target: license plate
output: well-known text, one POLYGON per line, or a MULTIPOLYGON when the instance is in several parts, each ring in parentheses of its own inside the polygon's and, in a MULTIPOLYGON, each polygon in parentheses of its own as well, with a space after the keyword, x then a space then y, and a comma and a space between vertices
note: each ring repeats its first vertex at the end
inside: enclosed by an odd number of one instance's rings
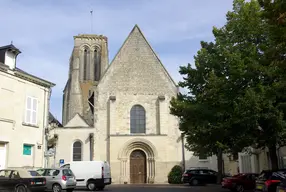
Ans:
POLYGON ((34 184, 44 184, 41 182, 37 182, 34 184))
POLYGON ((280 189, 279 192, 286 192, 282 189, 280 189))
POLYGON ((69 178, 69 180, 73 180, 73 178, 69 178))
POLYGON ((255 188, 259 189, 263 189, 263 186, 259 185, 255 188))
POLYGON ((110 181, 110 179, 104 179, 104 183, 109 183, 110 181))

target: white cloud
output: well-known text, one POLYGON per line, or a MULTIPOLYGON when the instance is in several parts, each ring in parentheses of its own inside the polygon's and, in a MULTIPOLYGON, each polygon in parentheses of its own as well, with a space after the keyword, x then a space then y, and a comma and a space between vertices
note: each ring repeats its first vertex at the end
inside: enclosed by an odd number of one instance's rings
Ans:
POLYGON ((141 1, 121 0, 119 4, 111 0, 101 1, 97 0, 81 1, 66 0, 61 1, 11 0, 2 0, 0 8, 0 21, 1 25, 0 38, 0 46, 9 44, 12 39, 15 46, 19 48, 23 53, 19 55, 18 66, 24 70, 33 74, 51 81, 57 84, 53 91, 51 111, 58 117, 61 117, 61 109, 62 91, 66 83, 68 71, 68 63, 73 45, 73 36, 82 33, 90 33, 91 29, 90 16, 90 10, 93 9, 93 32, 106 35, 109 39, 109 48, 111 57, 115 54, 134 25, 138 24, 144 34, 161 58, 163 63, 176 81, 180 80, 180 76, 178 73, 178 67, 192 62, 193 56, 199 48, 198 40, 209 40, 212 35, 211 31, 213 25, 222 25, 225 21, 225 13, 231 9, 232 4, 231 0, 220 0, 216 1, 206 0, 157 0, 141 1), (179 54, 170 54, 164 53, 163 46, 167 45, 170 47, 179 42, 183 51, 179 54))

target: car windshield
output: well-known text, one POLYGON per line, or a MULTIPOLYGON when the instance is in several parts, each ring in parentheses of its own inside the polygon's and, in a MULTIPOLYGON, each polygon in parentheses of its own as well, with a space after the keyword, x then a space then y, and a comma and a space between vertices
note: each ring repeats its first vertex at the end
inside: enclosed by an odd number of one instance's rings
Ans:
POLYGON ((30 176, 42 176, 36 171, 32 171, 34 170, 28 172, 32 175, 30 176))

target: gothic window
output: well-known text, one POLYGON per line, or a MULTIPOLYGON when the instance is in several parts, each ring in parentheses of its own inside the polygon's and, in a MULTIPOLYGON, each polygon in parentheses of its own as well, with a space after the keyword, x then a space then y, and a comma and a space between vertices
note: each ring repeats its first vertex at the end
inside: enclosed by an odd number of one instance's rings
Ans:
POLYGON ((133 133, 145 133, 146 131, 146 116, 145 109, 140 105, 135 105, 131 108, 130 115, 130 132, 133 133))
POLYGON ((94 79, 95 81, 99 81, 100 79, 101 64, 100 61, 100 54, 99 50, 95 49, 94 52, 94 79))
POLYGON ((84 65, 83 63, 84 67, 84 72, 83 74, 84 78, 82 79, 87 80, 89 79, 89 53, 90 53, 87 47, 86 49, 85 47, 84 52, 84 65))
POLYGON ((81 141, 77 141, 73 143, 73 161, 82 161, 82 145, 81 141))

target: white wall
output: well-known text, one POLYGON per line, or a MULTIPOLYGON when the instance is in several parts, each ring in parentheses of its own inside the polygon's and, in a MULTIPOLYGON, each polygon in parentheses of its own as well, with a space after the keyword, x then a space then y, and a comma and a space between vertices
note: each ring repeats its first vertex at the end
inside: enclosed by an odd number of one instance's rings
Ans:
POLYGON ((44 160, 43 161, 45 145, 43 139, 44 129, 47 118, 48 94, 48 89, 42 87, 4 72, 0 72, 0 134, 0 142, 6 144, 6 167, 21 167, 25 166, 34 167, 42 167, 44 160), (37 99, 36 118, 37 122, 34 126, 25 124, 25 116, 27 95, 37 99), (27 144, 32 146, 31 155, 23 155, 23 144, 27 144))
POLYGON ((10 69, 14 69, 15 67, 16 61, 15 54, 11 52, 7 51, 6 50, 5 57, 5 64, 8 65, 10 69))
POLYGON ((185 148, 185 168, 187 169, 193 167, 197 167, 208 168, 217 171, 217 157, 215 156, 211 156, 206 159, 202 160, 198 159, 200 158, 196 156, 194 156, 193 152, 189 151, 185 148))
POLYGON ((63 159, 65 163, 73 160, 73 146, 74 142, 79 141, 82 143, 82 151, 81 149, 82 155, 82 160, 85 161, 89 161, 90 159, 90 148, 89 133, 93 133, 94 132, 94 128, 87 128, 81 127, 83 128, 77 127, 79 128, 59 128, 53 129, 50 133, 51 136, 55 134, 59 135, 58 136, 58 139, 56 147, 56 152, 55 159, 51 158, 48 159, 50 159, 49 163, 49 167, 59 167, 59 163, 60 159, 63 159))

